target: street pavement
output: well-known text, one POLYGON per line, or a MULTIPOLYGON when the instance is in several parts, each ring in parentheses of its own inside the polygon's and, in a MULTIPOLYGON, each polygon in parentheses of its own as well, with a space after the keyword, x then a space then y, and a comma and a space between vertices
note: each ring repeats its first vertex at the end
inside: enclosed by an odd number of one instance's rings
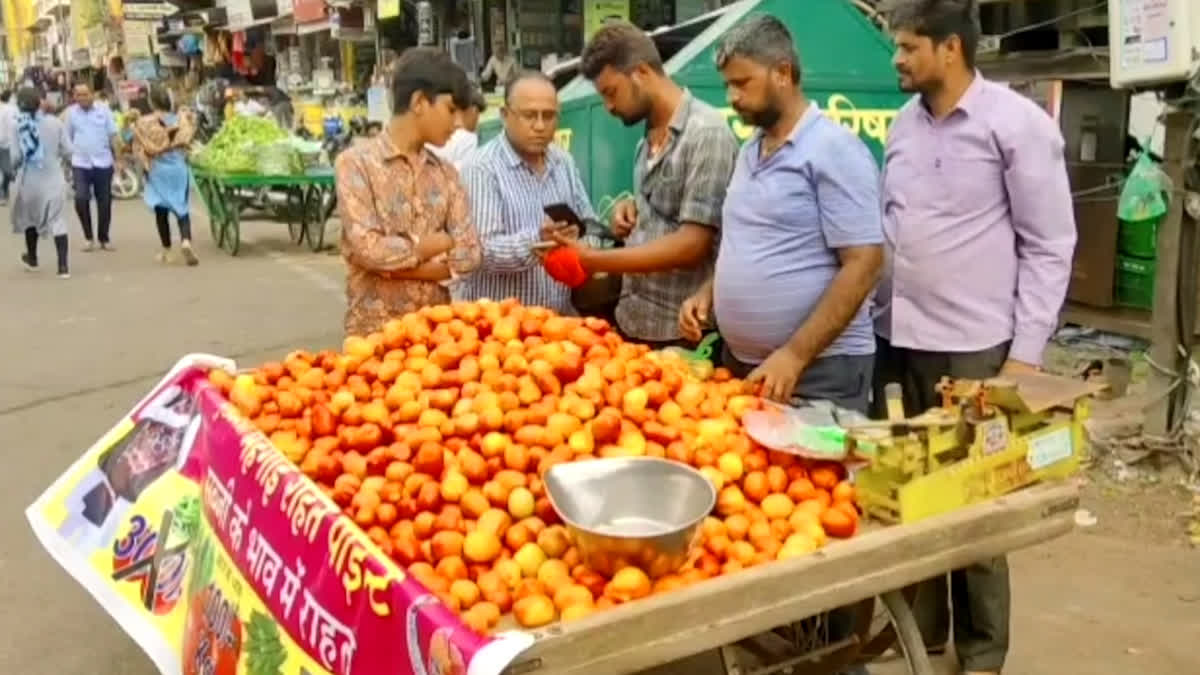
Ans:
MULTIPOLYGON (((314 254, 289 242, 283 225, 265 222, 243 224, 245 244, 236 259, 214 249, 202 208, 197 206, 194 225, 199 267, 165 266, 153 260, 158 247, 152 218, 140 201, 117 203, 114 230, 115 253, 81 253, 77 226, 72 228, 70 280, 58 280, 48 269, 27 274, 17 261, 22 244, 20 236, 0 237, 0 448, 10 470, 0 472, 0 608, 0 635, 0 675, 69 675, 84 673, 151 675, 155 672, 143 654, 90 597, 53 562, 32 536, 23 513, 27 505, 146 392, 183 353, 208 351, 249 365, 296 348, 318 348, 340 344, 343 305, 341 260, 333 253, 314 254)), ((1080 534, 1014 557, 1014 650, 1008 673, 1023 674, 1115 675, 1133 672, 1160 675, 1200 673, 1193 643, 1200 630, 1200 562, 1193 551, 1124 539, 1080 534)), ((902 672, 893 664, 875 668, 879 675, 902 672)), ((43 242, 43 260, 52 261, 51 242, 43 242)), ((8 210, 0 209, 7 233, 8 210)))

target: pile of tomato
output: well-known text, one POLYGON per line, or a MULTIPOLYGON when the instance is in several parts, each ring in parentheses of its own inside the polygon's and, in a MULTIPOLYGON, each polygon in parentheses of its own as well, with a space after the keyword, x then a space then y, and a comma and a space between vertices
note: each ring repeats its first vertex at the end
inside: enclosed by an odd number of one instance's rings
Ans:
POLYGON ((812 462, 762 448, 746 435, 739 422, 743 412, 762 406, 748 386, 720 367, 702 381, 683 358, 624 341, 603 319, 562 317, 544 308, 487 300, 429 307, 388 322, 381 333, 345 339, 342 351, 296 352, 237 377, 214 370, 209 379, 392 558, 437 595, 471 627, 486 634, 509 612, 526 628, 577 618, 601 609, 779 559, 805 555, 823 546, 829 537, 850 537, 859 526, 854 491, 840 464, 812 462), (663 457, 697 467, 718 489, 717 507, 702 525, 701 541, 686 568, 653 579, 633 565, 608 578, 586 566, 546 495, 542 476, 555 463, 624 456, 663 457))

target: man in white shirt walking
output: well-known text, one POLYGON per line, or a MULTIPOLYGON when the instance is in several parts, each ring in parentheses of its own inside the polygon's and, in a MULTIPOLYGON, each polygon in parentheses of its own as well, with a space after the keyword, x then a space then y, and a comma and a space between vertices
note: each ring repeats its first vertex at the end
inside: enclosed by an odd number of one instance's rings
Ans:
POLYGON ((0 94, 0 205, 6 205, 8 201, 10 185, 13 178, 11 151, 11 139, 15 131, 17 110, 12 100, 12 90, 5 89, 0 94))
POLYGON ((461 118, 461 126, 457 128, 449 140, 441 147, 429 146, 429 150, 444 160, 452 163, 456 169, 461 171, 466 161, 474 152, 478 146, 478 138, 477 129, 480 115, 486 110, 486 102, 480 90, 475 90, 472 94, 470 105, 459 111, 461 118))
POLYGON ((503 91, 517 71, 517 63, 508 52, 506 44, 498 43, 495 47, 495 51, 489 58, 480 76, 481 83, 494 78, 493 91, 503 91))

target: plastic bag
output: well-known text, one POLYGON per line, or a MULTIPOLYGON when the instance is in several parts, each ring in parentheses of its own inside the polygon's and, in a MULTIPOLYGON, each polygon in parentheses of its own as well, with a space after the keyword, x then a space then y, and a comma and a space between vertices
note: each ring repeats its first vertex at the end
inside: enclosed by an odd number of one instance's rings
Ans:
POLYGON ((1125 181, 1120 194, 1118 206, 1118 219, 1127 222, 1137 222, 1157 219, 1166 213, 1168 206, 1168 195, 1170 191, 1170 183, 1168 178, 1148 152, 1143 152, 1138 158, 1125 181))
POLYGON ((266 144, 260 144, 257 149, 258 153, 257 168, 259 174, 265 176, 285 176, 303 173, 303 166, 298 153, 292 143, 288 140, 284 140, 266 144))
MULTIPOLYGON (((836 461, 847 461, 849 447, 845 428, 868 421, 866 417, 856 412, 839 408, 827 401, 810 401, 800 407, 769 403, 765 409, 748 411, 743 416, 741 421, 748 435, 758 443, 770 449, 809 458, 836 461)), ((860 453, 868 448, 859 447, 860 453)))

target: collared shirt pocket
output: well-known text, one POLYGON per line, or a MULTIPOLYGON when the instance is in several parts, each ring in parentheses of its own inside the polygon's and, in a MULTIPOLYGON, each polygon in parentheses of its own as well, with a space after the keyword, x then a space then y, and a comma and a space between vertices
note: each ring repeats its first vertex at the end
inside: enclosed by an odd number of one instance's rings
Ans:
POLYGON ((643 193, 647 201, 655 211, 659 219, 671 221, 673 225, 681 203, 683 199, 685 183, 684 167, 667 160, 659 169, 648 176, 642 187, 643 193))
POLYGON ((999 157, 990 158, 978 157, 952 157, 942 159, 939 174, 946 199, 946 207, 957 213, 968 213, 992 208, 1005 198, 1003 179, 1003 167, 999 157))
POLYGON ((884 173, 883 198, 885 209, 892 202, 902 205, 924 204, 937 199, 944 193, 945 189, 940 173, 937 169, 935 160, 932 156, 922 155, 910 150, 889 152, 886 159, 886 168, 884 173))

